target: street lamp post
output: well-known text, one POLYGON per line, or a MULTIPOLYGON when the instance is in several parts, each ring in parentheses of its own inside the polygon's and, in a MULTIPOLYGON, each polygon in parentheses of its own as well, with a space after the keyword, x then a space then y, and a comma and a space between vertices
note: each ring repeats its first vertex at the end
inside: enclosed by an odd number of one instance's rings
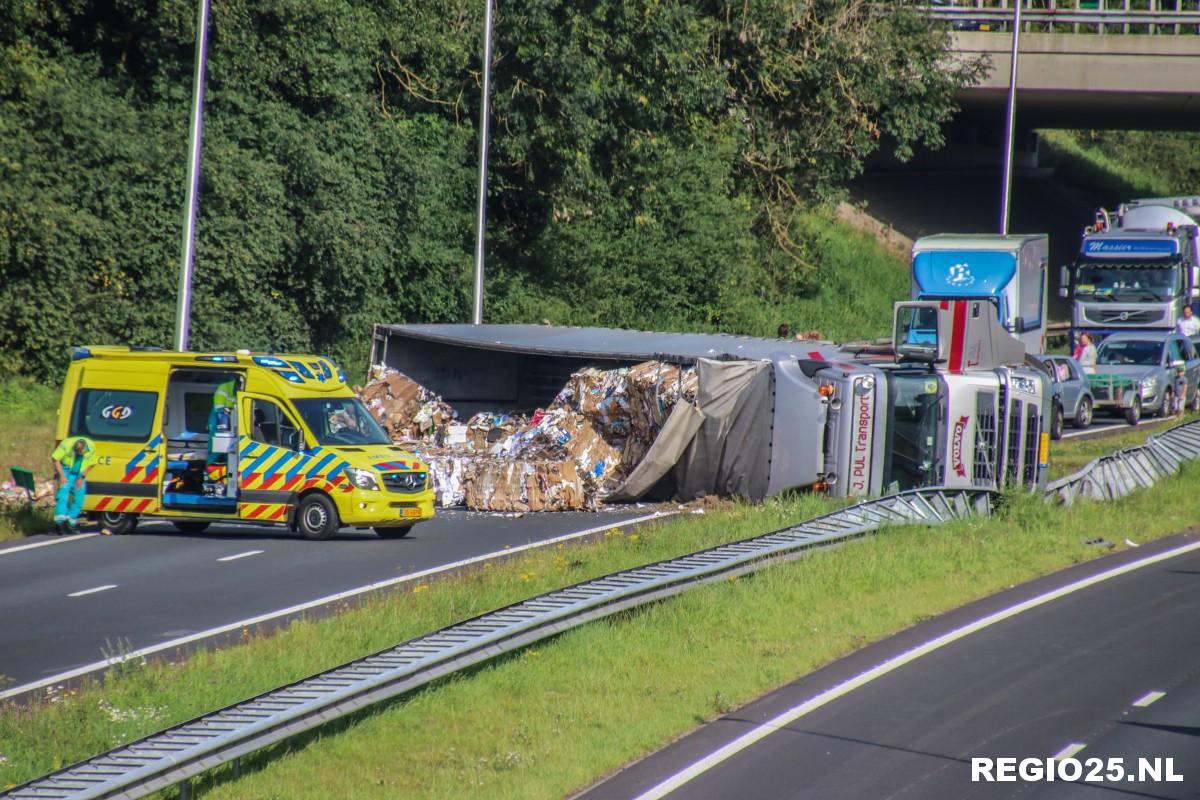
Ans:
POLYGON ((482 323, 485 261, 485 239, 488 149, 490 120, 490 79, 492 55, 492 0, 485 0, 484 42, 482 96, 480 115, 479 164, 477 215, 476 225, 477 231, 475 253, 473 309, 472 323, 478 325, 482 323))
POLYGON ((1010 77, 1006 115, 1006 124, 1000 222, 1000 235, 1007 235, 1009 226, 1009 218, 1013 164, 1015 108, 1018 67, 1018 54, 1021 6, 1024 0, 1013 0, 1013 12, 1010 77))
POLYGON ((195 62, 194 92, 191 113, 187 192, 182 243, 182 260, 177 301, 175 336, 175 350, 186 351, 188 347, 190 327, 190 309, 192 294, 192 277, 195 249, 195 230, 198 201, 199 173, 203 120, 203 109, 209 6, 209 0, 199 0, 195 62))

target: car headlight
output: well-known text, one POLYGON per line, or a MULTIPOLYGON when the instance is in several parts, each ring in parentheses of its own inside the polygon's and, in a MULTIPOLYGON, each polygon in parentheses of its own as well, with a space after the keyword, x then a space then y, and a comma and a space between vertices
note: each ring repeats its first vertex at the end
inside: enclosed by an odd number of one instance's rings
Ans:
POLYGON ((1142 379, 1140 384, 1143 393, 1148 394, 1153 394, 1157 387, 1157 378, 1153 376, 1149 376, 1142 379))
POLYGON ((347 467, 344 471, 352 484, 357 488, 367 490, 374 490, 378 491, 380 487, 376 476, 373 472, 363 469, 347 467))

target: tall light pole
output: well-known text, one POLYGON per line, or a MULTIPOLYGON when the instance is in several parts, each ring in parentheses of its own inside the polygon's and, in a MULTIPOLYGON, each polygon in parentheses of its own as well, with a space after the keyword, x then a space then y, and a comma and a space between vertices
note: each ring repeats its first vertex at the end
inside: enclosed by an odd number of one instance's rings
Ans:
POLYGON ((1009 226, 1009 213, 1013 164, 1015 108, 1018 67, 1018 54, 1021 6, 1024 0, 1013 0, 1013 13, 1010 78, 1006 116, 1006 124, 1002 186, 1000 229, 1001 235, 1007 235, 1009 226))
POLYGON ((474 278, 474 291, 472 323, 477 325, 482 323, 483 309, 487 180, 488 148, 490 120, 490 79, 492 55, 492 0, 485 0, 483 72, 482 97, 480 116, 479 160, 478 194, 474 278))
POLYGON ((191 113, 187 192, 182 245, 182 260, 178 292, 174 346, 176 350, 184 351, 188 348, 190 325, 191 286, 195 246, 195 228, 197 213, 200 157, 202 136, 204 88, 208 26, 209 0, 199 0, 196 45, 193 102, 191 113))

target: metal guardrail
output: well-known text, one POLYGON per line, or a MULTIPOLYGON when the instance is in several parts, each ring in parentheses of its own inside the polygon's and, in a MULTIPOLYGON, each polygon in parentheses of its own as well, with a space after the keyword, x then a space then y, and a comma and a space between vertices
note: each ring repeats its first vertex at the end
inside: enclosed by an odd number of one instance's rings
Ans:
POLYGON ((15 787, 1 796, 13 800, 119 798, 138 798, 178 783, 266 746, 384 700, 408 692, 454 672, 513 651, 585 623, 674 595, 699 585, 724 579, 802 556, 807 551, 860 536, 881 526, 917 523, 934 524, 990 512, 994 491, 981 490, 918 490, 860 503, 776 532, 612 574, 556 590, 443 629, 189 721, 15 787))
MULTIPOLYGON (((1024 0, 1021 12, 1023 32, 1155 35, 1196 34, 1200 21, 1200 5, 1190 10, 1165 6, 1156 0, 1147 9, 1130 8, 1128 2, 1095 3, 1093 8, 1076 0, 1024 0)), ((929 4, 920 7, 931 18, 949 22, 958 30, 1009 31, 1013 15, 1013 4, 1007 0, 1001 4, 994 1, 984 5, 981 0, 978 5, 970 5, 966 2, 951 6, 929 4)), ((1196 5, 1192 0, 1188 0, 1188 5, 1196 5)))
POLYGON ((1149 487, 1159 479, 1174 474, 1185 461, 1200 458, 1200 421, 1191 421, 1148 437, 1143 445, 1125 449, 1094 460, 1077 472, 1048 484, 1045 491, 1048 497, 1054 498, 1068 506, 1080 497, 1097 500, 1109 500, 1124 497, 1136 489, 1149 487))

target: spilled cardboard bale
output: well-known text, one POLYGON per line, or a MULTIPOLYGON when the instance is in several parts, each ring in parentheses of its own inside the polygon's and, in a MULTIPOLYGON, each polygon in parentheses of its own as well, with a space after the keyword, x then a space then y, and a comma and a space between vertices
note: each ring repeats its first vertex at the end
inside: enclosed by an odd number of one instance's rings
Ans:
POLYGON ((550 511, 594 509, 629 476, 645 456, 677 402, 694 402, 698 385, 695 370, 660 362, 645 362, 632 367, 609 370, 586 368, 573 374, 551 404, 529 416, 499 411, 477 414, 464 423, 444 400, 398 371, 377 366, 374 380, 359 392, 366 404, 380 419, 389 435, 428 462, 439 505, 496 511, 550 511))

